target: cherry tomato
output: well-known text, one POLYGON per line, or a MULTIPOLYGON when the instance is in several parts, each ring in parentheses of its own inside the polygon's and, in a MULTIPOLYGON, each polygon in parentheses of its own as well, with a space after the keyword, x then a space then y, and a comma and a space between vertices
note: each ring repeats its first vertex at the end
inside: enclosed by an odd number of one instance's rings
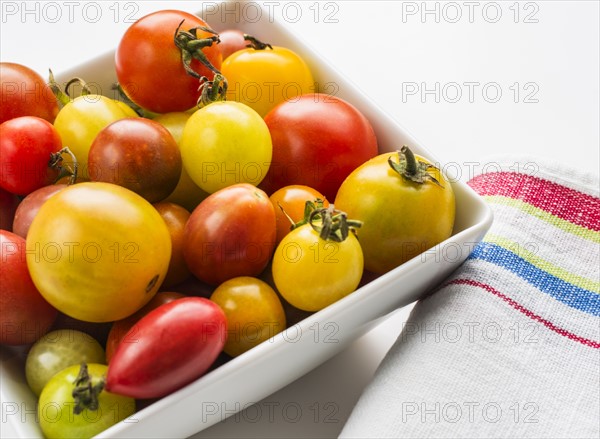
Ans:
POLYGON ((128 334, 127 342, 136 342, 137 329, 131 330, 140 319, 151 311, 166 303, 185 297, 185 295, 175 292, 158 292, 147 304, 134 314, 122 320, 117 321, 113 323, 106 343, 106 361, 110 362, 119 344, 123 341, 124 337, 128 334))
POLYGON ((298 96, 316 91, 312 74, 308 66, 300 56, 288 48, 277 46, 271 48, 257 49, 250 47, 237 51, 224 60, 221 70, 228 82, 227 99, 244 103, 254 109, 263 117, 273 108, 283 102, 296 100, 298 96))
POLYGON ((157 398, 168 394, 184 386, 203 375, 214 362, 222 351, 227 335, 227 323, 224 313, 218 305, 205 298, 193 297, 186 297, 162 305, 141 318, 135 326, 135 342, 125 342, 131 332, 127 334, 110 361, 107 375, 106 390, 136 398, 157 398))
POLYGON ((42 296, 32 281, 26 262, 26 241, 21 237, 11 232, 0 230, 0 310, 0 344, 19 345, 31 343, 37 340, 47 332, 57 316, 57 311, 42 296))
POLYGON ((186 123, 180 145, 184 166, 194 182, 206 192, 213 193, 233 184, 246 183, 257 185, 266 176, 272 156, 272 143, 269 131, 263 119, 252 108, 237 102, 221 101, 210 104, 195 112, 186 123))
POLYGON ((320 237, 320 233, 309 223, 299 227, 290 232, 281 242, 278 246, 273 257, 272 268, 273 279, 278 290, 285 300, 295 307, 305 311, 317 311, 333 303, 354 291, 360 283, 363 270, 363 256, 359 242, 351 231, 341 243, 320 237))
POLYGON ((88 157, 90 148, 93 141, 100 131, 111 123, 130 116, 115 100, 103 96, 90 94, 77 97, 63 107, 59 112, 55 120, 54 125, 61 137, 64 146, 68 146, 75 156, 79 165, 79 176, 81 180, 89 180, 88 157))
POLYGON ((12 193, 20 195, 26 195, 41 187, 45 186, 53 182, 58 176, 58 170, 49 168, 49 162, 53 153, 57 153, 62 147, 61 139, 57 131, 50 123, 43 119, 31 116, 25 116, 8 120, 0 125, 0 187, 12 193))
POLYGON ((154 207, 140 196, 122 187, 107 183, 87 182, 70 186, 57 193, 44 203, 32 223, 27 236, 27 262, 33 281, 44 297, 60 311, 77 319, 94 322, 104 322, 122 319, 136 311, 149 301, 157 291, 167 272, 171 251, 171 239, 166 225, 154 207))
POLYGON ((377 154, 377 141, 372 127, 367 119, 352 105, 342 99, 321 94, 302 95, 298 100, 284 102, 275 108, 264 118, 271 134, 273 143, 273 157, 269 172, 261 186, 269 194, 282 187, 293 184, 303 184, 318 190, 329 200, 333 200, 338 189, 344 179, 357 167, 377 154))
MULTIPOLYGON (((185 12, 173 10, 162 10, 142 17, 128 28, 118 45, 115 56, 115 64, 118 81, 126 94, 131 100, 143 108, 158 113, 163 113, 187 110, 195 106, 200 95, 198 79, 187 73, 182 63, 182 54, 174 41, 176 30, 183 20, 181 30, 188 31, 193 28, 208 27, 207 23, 198 17, 185 12)), ((222 57, 218 45, 214 43, 208 47, 203 48, 202 52, 210 63, 217 69, 221 68, 222 57)), ((191 63, 191 69, 199 75, 212 79, 213 73, 194 58, 191 63)), ((198 29, 197 34, 198 39, 207 39, 215 35, 198 29)))
POLYGON ((100 131, 94 140, 90 148, 88 158, 90 180, 117 184, 133 191, 152 203, 165 199, 175 188, 180 178, 182 166, 179 148, 170 132, 162 125, 149 119, 137 118, 125 118, 112 123, 100 131))
POLYGON ((0 229, 9 231, 13 231, 12 229, 15 215, 17 209, 20 202, 20 198, 16 195, 9 192, 5 190, 0 187, 0 229))
POLYGON ((79 365, 83 362, 105 364, 105 358, 104 348, 92 337, 84 332, 75 330, 64 329, 52 331, 46 334, 33 345, 27 355, 25 369, 27 383, 36 396, 39 396, 43 388, 54 375, 67 367, 74 365, 79 365))
POLYGON ((403 153, 393 152, 379 155, 361 166, 348 176, 342 185, 335 200, 336 207, 347 212, 349 216, 363 222, 363 226, 357 232, 364 253, 366 269, 379 274, 385 273, 448 238, 452 232, 455 215, 455 197, 451 186, 439 169, 433 167, 429 161, 418 155, 413 159, 420 163, 418 172, 423 178, 422 182, 414 181, 409 178, 416 175, 416 171, 407 177, 391 168, 390 162, 401 163, 405 170, 408 157, 403 153))
POLYGON ((291 185, 282 188, 271 194, 270 199, 275 209, 277 232, 276 239, 277 245, 292 229, 292 225, 304 219, 306 202, 319 199, 323 201, 323 207, 327 207, 329 204, 323 195, 319 192, 305 185, 291 185), (293 224, 289 221, 293 220, 293 224))
POLYGON ((52 91, 40 75, 28 67, 19 64, 6 62, 0 62, 0 123, 4 122, 10 119, 25 116, 37 116, 53 124, 53 122, 59 110, 57 100, 52 91))
POLYGON ((166 202, 155 203, 154 206, 165 222, 169 230, 171 238, 172 246, 171 258, 166 276, 162 284, 161 288, 167 288, 185 281, 191 274, 185 262, 183 251, 184 243, 186 239, 185 232, 185 226, 190 216, 190 212, 177 204, 166 202))
POLYGON ((49 439, 54 438, 91 438, 135 413, 135 399, 110 393, 105 390, 99 390, 107 372, 107 365, 91 363, 85 366, 86 370, 82 373, 82 366, 78 365, 70 366, 54 375, 43 389, 38 402, 38 417, 40 426, 45 437, 49 439), (81 407, 82 411, 78 413, 75 407, 81 407), (96 407, 92 407, 92 402, 96 402, 96 407))
POLYGON ((210 299, 222 308, 226 316, 228 329, 228 337, 224 347, 225 353, 234 357, 243 353, 255 346, 272 337, 286 328, 286 318, 284 310, 278 295, 268 284, 259 279, 251 277, 237 277, 224 282, 215 289, 210 299))
POLYGON ((248 46, 248 42, 244 38, 244 33, 237 29, 227 29, 219 32, 219 37, 220 41, 218 45, 222 55, 223 61, 233 53, 246 48, 248 46))
POLYGON ((267 196, 263 191, 249 184, 238 184, 223 189, 206 198, 192 213, 185 227, 184 257, 189 268, 196 277, 209 284, 217 285, 229 279, 240 276, 256 276, 264 270, 272 255, 275 243, 275 214, 274 209, 267 196))
POLYGON ((42 204, 54 194, 67 187, 67 184, 56 184, 42 187, 32 192, 23 199, 16 210, 12 227, 14 233, 24 238, 26 238, 29 228, 33 219, 37 214, 42 204))
MULTIPOLYGON (((183 165, 178 184, 173 191, 164 201, 171 202, 182 206, 191 212, 199 203, 209 195, 208 193, 198 187, 191 178, 183 165)), ((180 147, 184 127, 191 114, 184 112, 173 112, 156 116, 153 120, 161 124, 169 130, 179 147, 180 147)))

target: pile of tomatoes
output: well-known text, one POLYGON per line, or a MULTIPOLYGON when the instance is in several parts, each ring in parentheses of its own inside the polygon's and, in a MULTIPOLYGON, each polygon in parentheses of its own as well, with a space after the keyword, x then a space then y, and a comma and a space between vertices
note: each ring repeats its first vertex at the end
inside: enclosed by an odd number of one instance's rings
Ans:
POLYGON ((162 397, 188 384, 219 364, 243 353, 309 315, 352 293, 363 282, 394 268, 450 236, 454 220, 454 197, 451 186, 438 169, 405 147, 394 153, 379 154, 376 136, 367 118, 351 102, 318 92, 308 63, 289 48, 273 46, 233 29, 216 34, 201 18, 173 9, 149 14, 130 26, 116 50, 115 69, 122 100, 92 94, 80 78, 61 86, 51 78, 48 83, 25 66, 1 62, 2 100, 0 119, 1 275, 1 344, 29 346, 25 368, 28 384, 39 399, 40 426, 47 437, 90 437, 134 413, 137 402, 162 397), (82 95, 71 97, 74 84, 81 85, 82 95), (55 410, 67 410, 70 416, 59 416, 55 410))

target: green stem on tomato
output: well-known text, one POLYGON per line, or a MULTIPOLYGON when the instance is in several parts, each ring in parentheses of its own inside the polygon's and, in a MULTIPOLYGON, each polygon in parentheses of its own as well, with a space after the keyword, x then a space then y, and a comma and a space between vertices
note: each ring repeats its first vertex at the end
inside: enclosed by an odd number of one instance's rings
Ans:
POLYGON ((397 173, 404 178, 418 184, 423 184, 428 181, 431 181, 441 187, 443 187, 439 181, 435 177, 429 173, 429 170, 437 168, 431 164, 418 160, 408 146, 404 145, 398 152, 398 162, 393 161, 391 155, 388 159, 389 166, 397 173))
POLYGON ((182 57, 182 63, 185 70, 188 74, 198 79, 203 77, 191 68, 191 63, 193 59, 197 60, 215 74, 220 74, 220 71, 212 65, 202 50, 204 48, 220 42, 218 34, 210 28, 202 27, 193 28, 187 31, 180 29, 185 20, 181 20, 175 32, 174 39, 175 45, 180 49, 182 57), (212 36, 207 38, 198 38, 197 33, 198 29, 212 34, 212 36))
POLYGON ((71 100, 68 94, 62 91, 58 84, 55 80, 53 73, 51 69, 49 69, 49 78, 48 85, 52 91, 58 102, 61 108, 68 104, 71 100))
POLYGON ((310 213, 307 221, 311 226, 319 235, 321 239, 337 242, 343 242, 348 236, 350 232, 354 232, 363 225, 361 221, 348 219, 347 214, 334 208, 333 204, 328 205, 330 206, 315 209, 310 213), (320 224, 314 222, 320 220, 320 224))
POLYGON ((256 50, 263 50, 267 49, 267 48, 272 50, 273 48, 271 44, 265 43, 259 40, 253 36, 248 34, 244 34, 243 36, 245 41, 248 41, 250 44, 246 47, 252 48, 256 50))
POLYGON ((78 172, 78 162, 76 157, 72 151, 66 146, 60 150, 54 153, 51 153, 48 165, 50 168, 59 170, 59 174, 57 178, 57 181, 61 179, 66 176, 70 176, 69 185, 75 184, 77 178, 78 172), (67 154, 72 158, 73 169, 69 166, 63 166, 63 154, 67 154))
POLYGON ((104 388, 105 384, 104 380, 100 380, 97 384, 92 385, 92 381, 89 375, 87 365, 84 361, 81 365, 79 373, 74 383, 75 386, 72 392, 73 399, 75 404, 73 410, 75 415, 81 414, 85 409, 94 411, 98 410, 99 406, 98 396, 104 388))

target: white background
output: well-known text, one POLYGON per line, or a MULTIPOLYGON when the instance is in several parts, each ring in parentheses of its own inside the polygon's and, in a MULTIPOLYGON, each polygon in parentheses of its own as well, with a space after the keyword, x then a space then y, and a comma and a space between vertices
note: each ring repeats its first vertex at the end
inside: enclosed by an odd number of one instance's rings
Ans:
MULTIPOLYGON (((419 139, 447 170, 462 180, 492 164, 495 155, 527 154, 534 162, 536 158, 552 159, 597 175, 599 168, 599 52, 599 3, 595 1, 404 2, 396 1, 302 1, 286 7, 286 2, 272 1, 270 6, 275 19, 284 22, 419 139)), ((356 399, 401 329, 410 307, 403 310, 324 365, 246 411, 201 433, 197 437, 333 437, 340 431, 356 399)), ((56 73, 77 65, 116 46, 127 26, 126 15, 138 18, 153 10, 173 8, 194 12, 201 9, 201 2, 156 1, 138 2, 98 2, 86 8, 86 2, 36 2, 2 1, 0 60, 22 63, 45 75, 50 66, 56 73)), ((12 436, 6 425, 1 425, 2 437, 12 436)))

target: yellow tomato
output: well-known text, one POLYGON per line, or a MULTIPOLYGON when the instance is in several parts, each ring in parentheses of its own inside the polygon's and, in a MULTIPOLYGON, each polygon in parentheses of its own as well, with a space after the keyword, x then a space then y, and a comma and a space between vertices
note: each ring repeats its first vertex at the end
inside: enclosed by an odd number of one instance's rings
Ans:
POLYGON ((339 189, 334 203, 336 207, 346 212, 349 217, 363 222, 357 233, 365 258, 365 269, 381 275, 436 245, 451 236, 455 217, 455 196, 451 185, 438 168, 431 166, 430 162, 424 158, 406 151, 381 154, 360 166, 347 177, 339 189), (405 168, 412 155, 420 169, 414 173, 422 176, 423 181, 419 182, 401 174, 392 168, 392 164, 405 168))
POLYGON ((301 95, 316 91, 312 73, 303 59, 297 54, 289 49, 273 45, 273 49, 267 48, 260 50, 249 48, 238 51, 226 58, 222 65, 221 70, 228 82, 227 99, 244 103, 254 109, 263 117, 273 108, 282 102, 292 100, 301 95))
POLYGON ((181 153, 184 167, 194 182, 205 191, 211 194, 234 184, 248 183, 256 186, 263 180, 267 173, 271 162, 273 150, 271 136, 267 125, 257 112, 248 106, 238 102, 228 101, 219 101, 210 104, 196 111, 186 122, 180 144, 181 153))
POLYGON ((230 356, 237 356, 268 339, 286 328, 286 319, 284 309, 276 292, 266 283, 256 278, 243 276, 231 279, 221 284, 213 293, 209 299, 218 304, 224 312, 227 320, 228 337, 223 350, 230 356))
POLYGON ((27 238, 27 264, 34 283, 44 298, 59 311, 80 320, 94 322, 108 322, 125 318, 143 306, 154 296, 164 279, 168 268, 171 255, 171 239, 167 226, 155 208, 143 198, 129 190, 114 184, 87 182, 65 188, 43 204, 31 225, 27 238))

